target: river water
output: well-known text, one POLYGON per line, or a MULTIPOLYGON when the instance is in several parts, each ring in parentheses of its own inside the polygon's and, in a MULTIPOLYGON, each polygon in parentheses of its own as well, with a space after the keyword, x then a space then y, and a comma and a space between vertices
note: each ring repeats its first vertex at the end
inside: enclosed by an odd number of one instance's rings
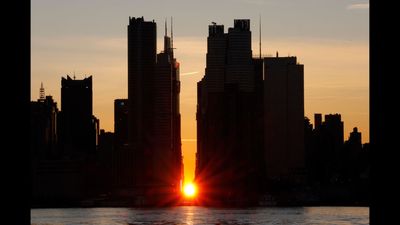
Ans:
POLYGON ((213 224, 225 225, 242 224, 260 224, 283 225, 294 224, 317 225, 332 225, 369 224, 369 207, 299 207, 281 208, 276 207, 229 209, 223 208, 215 208, 192 206, 181 206, 179 207, 142 209, 138 208, 79 208, 45 209, 31 209, 31 224, 34 225, 122 225, 141 225, 148 224, 167 225, 213 224))

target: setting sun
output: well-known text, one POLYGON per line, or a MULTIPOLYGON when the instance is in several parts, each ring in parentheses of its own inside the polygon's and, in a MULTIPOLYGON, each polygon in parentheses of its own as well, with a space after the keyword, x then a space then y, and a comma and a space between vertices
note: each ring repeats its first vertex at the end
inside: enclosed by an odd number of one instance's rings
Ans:
POLYGON ((184 190, 184 195, 187 197, 194 197, 196 194, 196 186, 192 183, 187 183, 186 185, 185 183, 184 190))

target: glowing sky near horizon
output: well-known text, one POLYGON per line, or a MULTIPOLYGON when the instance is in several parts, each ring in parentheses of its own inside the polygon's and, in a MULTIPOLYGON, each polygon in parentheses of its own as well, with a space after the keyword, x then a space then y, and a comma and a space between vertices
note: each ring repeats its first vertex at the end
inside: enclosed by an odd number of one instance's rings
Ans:
POLYGON ((77 80, 89 75, 93 75, 93 107, 95 116, 100 119, 100 128, 113 132, 113 100, 119 98, 127 98, 127 28, 129 16, 140 17, 157 22, 157 43, 158 53, 163 49, 164 19, 174 16, 174 39, 175 55, 181 66, 181 91, 182 143, 186 181, 192 180, 194 175, 196 144, 196 122, 195 117, 197 93, 196 84, 204 75, 208 29, 208 25, 214 22, 225 25, 225 33, 233 24, 233 19, 251 18, 252 46, 254 55, 258 54, 259 20, 260 14, 262 19, 262 53, 274 55, 277 50, 281 56, 297 56, 298 61, 304 65, 305 75, 305 114, 314 124, 313 113, 340 113, 344 122, 346 139, 356 125, 362 133, 363 144, 369 140, 369 1, 361 0, 301 0, 224 0, 216 1, 172 0, 166 1, 144 0, 131 1, 127 0, 68 0, 31 0, 31 100, 38 100, 40 83, 43 82, 47 95, 53 95, 60 109, 61 76, 76 74, 77 80))

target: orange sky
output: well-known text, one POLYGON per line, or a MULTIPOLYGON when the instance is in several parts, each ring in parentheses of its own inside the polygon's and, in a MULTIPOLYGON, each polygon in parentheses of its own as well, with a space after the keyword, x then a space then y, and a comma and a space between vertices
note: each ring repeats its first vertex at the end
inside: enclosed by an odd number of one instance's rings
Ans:
POLYGON ((162 36, 164 32, 164 18, 174 16, 174 39, 175 55, 181 66, 181 98, 182 142, 186 180, 192 180, 194 175, 196 144, 196 124, 195 117, 197 88, 196 84, 204 75, 207 41, 207 26, 213 21, 225 25, 225 31, 233 25, 233 19, 251 18, 251 27, 253 42, 253 53, 258 53, 258 18, 262 15, 262 53, 274 55, 277 50, 280 56, 296 56, 299 63, 304 64, 305 106, 305 114, 314 124, 313 113, 340 113, 344 122, 345 140, 356 125, 362 133, 362 143, 369 142, 369 14, 369 2, 365 0, 354 2, 346 0, 324 1, 304 0, 300 1, 286 0, 236 0, 210 1, 173 0, 169 1, 143 0, 128 1, 124 0, 98 0, 74 1, 34 0, 31 4, 31 99, 36 100, 39 96, 40 83, 43 82, 47 95, 53 95, 60 109, 61 76, 76 74, 77 79, 82 79, 86 75, 93 75, 93 107, 95 116, 100 119, 100 128, 113 132, 113 100, 119 98, 127 98, 127 25, 129 16, 144 16, 146 20, 153 20, 157 23, 158 53, 163 48, 162 36))
MULTIPOLYGON (((304 40, 300 39, 272 40, 264 38, 263 43, 263 54, 274 54, 277 50, 281 56, 291 55, 297 57, 299 62, 305 65, 305 115, 310 118, 313 124, 313 114, 317 112, 325 114, 332 113, 341 113, 345 128, 345 140, 356 125, 362 133, 363 142, 369 142, 368 84, 369 70, 369 50, 368 43, 330 40, 304 40)), ((32 81, 31 99, 38 99, 40 82, 44 83, 46 94, 54 97, 60 108, 60 89, 61 77, 67 73, 72 75, 74 71, 78 79, 82 79, 84 74, 93 75, 93 87, 94 113, 100 120, 100 126, 107 131, 113 131, 113 101, 117 98, 127 98, 127 78, 126 39, 105 39, 88 37, 76 38, 66 37, 60 40, 34 40, 34 45, 45 45, 60 50, 64 50, 63 55, 64 60, 60 61, 56 51, 49 55, 44 51, 32 53, 32 81), (70 47, 78 45, 84 46, 88 49, 80 54, 67 54, 70 47), (96 50, 99 46, 103 47, 101 51, 96 50), (63 43, 62 49, 56 47, 63 43)), ((186 180, 192 180, 194 175, 196 144, 196 123, 195 119, 196 101, 196 83, 204 76, 206 45, 206 37, 201 38, 193 37, 175 37, 175 45, 177 49, 175 55, 181 65, 181 104, 182 126, 182 142, 186 180)), ((158 38, 158 49, 161 49, 162 39, 158 38)), ((258 43, 253 42, 253 52, 258 52, 254 47, 258 43)))

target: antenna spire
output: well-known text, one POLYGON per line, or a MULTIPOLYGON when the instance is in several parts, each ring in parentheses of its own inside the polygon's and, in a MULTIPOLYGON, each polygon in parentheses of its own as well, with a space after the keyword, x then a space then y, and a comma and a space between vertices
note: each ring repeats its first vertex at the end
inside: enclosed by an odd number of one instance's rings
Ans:
POLYGON ((173 19, 171 15, 171 48, 173 51, 173 19))
POLYGON ((165 18, 165 36, 167 36, 167 18, 165 18))
POLYGON ((40 92, 40 96, 39 97, 41 98, 38 98, 42 101, 46 100, 45 99, 45 90, 43 86, 43 83, 41 82, 40 92))
POLYGON ((259 15, 259 54, 260 60, 262 58, 261 51, 261 15, 259 15))

